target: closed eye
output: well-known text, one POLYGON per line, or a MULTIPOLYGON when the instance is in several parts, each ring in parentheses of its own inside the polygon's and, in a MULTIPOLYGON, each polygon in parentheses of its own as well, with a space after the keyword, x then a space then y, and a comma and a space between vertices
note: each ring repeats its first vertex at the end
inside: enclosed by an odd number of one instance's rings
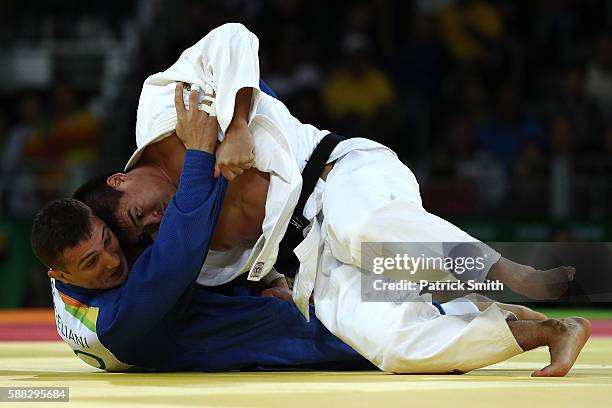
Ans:
POLYGON ((137 230, 139 229, 139 220, 141 220, 143 216, 143 214, 141 210, 137 209, 133 209, 133 210, 128 211, 128 215, 131 222, 134 228, 137 230))
POLYGON ((94 256, 86 263, 85 268, 89 269, 95 265, 97 261, 97 256, 94 256))

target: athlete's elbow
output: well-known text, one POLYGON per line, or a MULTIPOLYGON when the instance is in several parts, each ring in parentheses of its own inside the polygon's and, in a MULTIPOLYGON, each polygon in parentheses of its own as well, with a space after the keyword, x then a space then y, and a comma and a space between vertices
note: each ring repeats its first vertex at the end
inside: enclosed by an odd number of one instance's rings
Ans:
POLYGON ((255 35, 241 23, 231 22, 230 23, 226 23, 218 27, 211 31, 211 34, 233 36, 231 35, 253 36, 255 35))

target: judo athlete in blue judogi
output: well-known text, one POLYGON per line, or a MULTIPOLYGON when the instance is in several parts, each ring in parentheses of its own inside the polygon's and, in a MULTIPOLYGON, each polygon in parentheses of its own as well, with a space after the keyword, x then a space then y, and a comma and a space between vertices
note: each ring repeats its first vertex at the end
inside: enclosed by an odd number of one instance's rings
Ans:
POLYGON ((94 367, 109 371, 216 371, 272 369, 354 369, 374 368, 369 362, 333 335, 316 318, 307 323, 293 303, 269 297, 240 296, 226 297, 194 284, 204 260, 228 183, 223 177, 214 178, 217 121, 200 110, 187 110, 181 105, 177 130, 187 149, 178 190, 165 211, 164 219, 154 244, 144 250, 130 268, 114 233, 84 204, 73 199, 56 200, 37 213, 32 232, 32 246, 39 259, 49 267, 58 333, 81 360, 94 367))

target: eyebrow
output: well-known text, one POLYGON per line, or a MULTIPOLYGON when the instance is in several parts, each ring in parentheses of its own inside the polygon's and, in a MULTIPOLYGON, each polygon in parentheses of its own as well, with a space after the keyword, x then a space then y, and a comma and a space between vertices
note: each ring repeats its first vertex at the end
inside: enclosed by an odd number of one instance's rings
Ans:
MULTIPOLYGON (((78 265, 77 265, 80 270, 82 268, 82 264, 85 262, 97 253, 97 250, 94 249, 79 261, 78 265)), ((102 237, 102 240, 104 240, 104 237, 107 226, 104 226, 101 233, 102 237)))

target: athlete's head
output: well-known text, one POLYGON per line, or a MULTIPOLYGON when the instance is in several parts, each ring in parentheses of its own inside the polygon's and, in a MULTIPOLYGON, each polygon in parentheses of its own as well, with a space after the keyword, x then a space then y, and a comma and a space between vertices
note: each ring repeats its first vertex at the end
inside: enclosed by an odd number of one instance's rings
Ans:
POLYGON ((91 207, 118 235, 123 245, 134 245, 148 239, 150 235, 158 230, 165 210, 176 191, 176 186, 149 168, 137 167, 126 173, 116 173, 94 179, 86 183, 77 190, 74 197, 91 207))
POLYGON ((119 236, 122 244, 131 246, 148 239, 149 235, 158 230, 165 210, 176 191, 175 186, 149 168, 137 167, 126 173, 116 173, 91 180, 78 189, 74 197, 91 207, 119 236))
POLYGON ((75 199, 61 199, 51 202, 39 211, 34 220, 31 236, 31 243, 35 254, 44 265, 49 268, 48 275, 62 282, 89 289, 106 289, 115 287, 123 283, 128 277, 128 264, 117 239, 115 235, 100 218, 95 215, 89 207, 75 199))

